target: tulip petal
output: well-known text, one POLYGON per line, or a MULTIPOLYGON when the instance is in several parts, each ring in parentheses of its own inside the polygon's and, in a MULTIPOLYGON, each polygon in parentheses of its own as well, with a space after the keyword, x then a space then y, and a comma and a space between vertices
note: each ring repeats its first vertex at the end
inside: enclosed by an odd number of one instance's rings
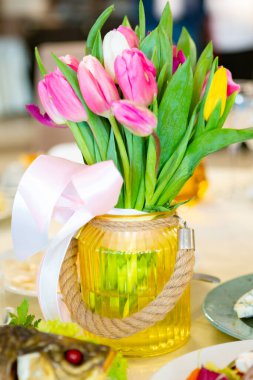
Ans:
POLYGON ((175 44, 173 47, 173 71, 172 69, 173 75, 176 72, 180 64, 183 64, 186 60, 186 58, 182 50, 177 51, 177 47, 175 44))
POLYGON ((240 90, 240 85, 233 81, 232 74, 227 68, 226 71, 228 80, 227 93, 227 97, 228 97, 233 94, 233 93, 237 91, 239 92, 240 90))
POLYGON ((114 30, 109 32, 105 35, 103 42, 103 50, 104 62, 105 68, 106 70, 113 80, 115 80, 115 71, 114 67, 116 58, 121 55, 123 51, 130 48, 130 47, 126 38, 123 34, 118 31, 114 30))
POLYGON ((38 106, 34 104, 28 104, 24 107, 26 107, 26 109, 30 114, 33 118, 42 124, 48 127, 53 128, 66 128, 66 126, 65 125, 61 125, 55 124, 53 120, 51 119, 47 113, 46 113, 43 115, 40 110, 38 106))
POLYGON ((77 58, 73 56, 68 54, 69 55, 62 56, 61 55, 60 60, 66 64, 76 72, 77 72, 79 64, 79 62, 77 58))
POLYGON ((112 106, 112 110, 114 115, 117 120, 134 134, 140 136, 144 137, 152 134, 153 130, 157 127, 157 119, 155 115, 147 108, 139 106, 134 103, 130 101, 124 100, 113 102, 112 106))
POLYGON ((55 106, 52 99, 49 94, 48 87, 45 79, 44 79, 39 82, 38 87, 38 93, 42 104, 44 108, 44 109, 51 119, 57 124, 63 124, 65 123, 65 119, 63 117, 58 111, 55 106))
POLYGON ((80 64, 78 70, 78 78, 81 91, 84 99, 88 107, 96 114, 106 116, 111 112, 111 106, 112 102, 119 99, 119 94, 114 82, 99 61, 93 56, 90 55, 85 57, 80 64))
POLYGON ((53 102, 58 112, 67 120, 75 122, 81 122, 87 120, 87 115, 85 110, 79 99, 72 88, 63 75, 58 73, 59 72, 55 72, 45 76, 45 79, 49 94, 49 95, 53 102))
POLYGON ((226 70, 223 66, 215 72, 207 97, 204 109, 204 116, 205 120, 209 119, 216 106, 219 101, 220 99, 221 101, 221 117, 223 114, 225 109, 227 97, 227 90, 228 82, 226 70))
POLYGON ((135 49, 128 49, 123 51, 122 56, 117 57, 115 64, 115 70, 116 78, 122 91, 125 98, 134 102, 140 105, 147 106, 151 104, 158 91, 157 87, 156 78, 156 71, 154 66, 152 62, 148 60, 144 53, 139 50, 134 48, 135 49))
POLYGON ((130 48, 138 48, 139 44, 139 40, 137 35, 132 29, 132 28, 125 26, 121 25, 117 30, 118 31, 122 34, 123 34, 127 41, 130 48))

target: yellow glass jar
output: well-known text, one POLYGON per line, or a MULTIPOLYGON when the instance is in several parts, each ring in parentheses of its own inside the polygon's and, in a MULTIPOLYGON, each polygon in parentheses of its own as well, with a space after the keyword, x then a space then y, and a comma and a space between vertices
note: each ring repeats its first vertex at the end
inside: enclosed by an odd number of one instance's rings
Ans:
MULTIPOLYGON (((78 246, 81 286, 83 299, 92 311, 111 318, 119 318, 126 317, 140 310, 154 299, 160 293, 174 271, 177 249, 177 226, 169 227, 160 227, 150 230, 146 222, 151 219, 165 216, 161 214, 148 214, 135 216, 101 216, 92 221, 81 230, 78 239, 78 246), (113 221, 114 228, 108 228, 108 223, 113 221), (135 223, 135 229, 131 228, 131 223, 135 223), (126 224, 126 228, 122 228, 122 222, 126 224), (117 229, 117 222, 121 227, 117 229), (137 222, 141 222, 141 227, 137 222), (95 220, 99 220, 99 224, 95 220)), ((99 338, 87 332, 87 334, 99 343, 108 345, 128 356, 153 356, 163 354, 176 349, 185 343, 189 336, 190 330, 190 295, 188 286, 174 309, 168 314, 164 320, 149 328, 130 337, 115 340, 111 339, 99 338)))

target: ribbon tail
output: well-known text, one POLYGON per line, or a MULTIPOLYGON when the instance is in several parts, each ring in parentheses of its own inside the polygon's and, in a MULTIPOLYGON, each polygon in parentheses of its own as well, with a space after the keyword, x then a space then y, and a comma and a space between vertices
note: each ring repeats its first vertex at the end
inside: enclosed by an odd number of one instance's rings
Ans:
POLYGON ((43 311, 43 315, 46 320, 58 319, 59 318, 66 321, 68 317, 59 295, 58 290, 59 277, 62 264, 67 250, 73 236, 77 233, 79 229, 93 219, 94 215, 87 211, 80 210, 73 215, 73 217, 69 220, 67 228, 63 228, 49 246, 44 256, 40 269, 38 280, 38 296, 41 309, 43 311))

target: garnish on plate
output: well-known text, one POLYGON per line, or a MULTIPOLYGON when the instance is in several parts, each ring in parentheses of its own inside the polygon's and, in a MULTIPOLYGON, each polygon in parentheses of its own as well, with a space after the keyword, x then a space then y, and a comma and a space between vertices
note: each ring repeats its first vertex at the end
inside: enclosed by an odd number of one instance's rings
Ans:
POLYGON ((38 328, 39 325, 41 321, 41 319, 35 320, 35 316, 28 313, 29 311, 29 304, 27 299, 24 299, 20 306, 17 307, 17 314, 15 314, 10 312, 9 314, 10 318, 9 325, 14 326, 23 326, 29 328, 38 328))
POLYGON ((231 363, 227 367, 220 369, 215 364, 211 363, 207 363, 200 368, 196 368, 189 376, 186 380, 253 380, 253 352, 247 352, 241 354, 231 363))
POLYGON ((253 317, 253 289, 251 290, 240 297, 234 306, 234 309, 238 316, 238 318, 249 318, 253 317))
POLYGON ((36 320, 34 315, 29 314, 29 304, 26 298, 17 309, 17 314, 10 313, 10 318, 9 325, 0 327, 0 379, 13 380, 39 380, 43 379, 54 380, 126 380, 127 361, 121 354, 114 351, 109 347, 97 344, 87 340, 81 328, 76 323, 65 323, 58 320, 52 321, 46 321, 36 320))

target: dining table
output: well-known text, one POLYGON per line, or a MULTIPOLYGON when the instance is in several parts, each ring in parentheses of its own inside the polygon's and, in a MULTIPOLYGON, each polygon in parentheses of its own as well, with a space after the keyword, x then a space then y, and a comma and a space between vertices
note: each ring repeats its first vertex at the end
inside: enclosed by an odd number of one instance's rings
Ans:
MULTIPOLYGON (((206 164, 208 183, 208 188, 203 199, 196 204, 182 206, 178 212, 181 217, 186 220, 189 226, 195 230, 196 242, 196 257, 195 272, 208 274, 219 278, 222 283, 240 276, 253 273, 253 152, 239 153, 224 151, 207 159, 206 164)), ((191 286, 191 315, 192 321, 190 337, 186 344, 177 350, 162 356, 145 358, 128 358, 128 380, 149 380, 156 371, 170 361, 180 356, 195 350, 222 343, 234 341, 234 338, 221 332, 211 325, 205 317, 202 310, 202 305, 207 295, 217 284, 192 279, 191 286)), ((6 256, 13 251, 11 233, 11 217, 0 221, 0 256, 6 256)), ((23 296, 5 290, 5 306, 16 308, 22 302, 23 296)), ((42 317, 36 296, 29 299, 30 311, 38 317, 42 317)))

